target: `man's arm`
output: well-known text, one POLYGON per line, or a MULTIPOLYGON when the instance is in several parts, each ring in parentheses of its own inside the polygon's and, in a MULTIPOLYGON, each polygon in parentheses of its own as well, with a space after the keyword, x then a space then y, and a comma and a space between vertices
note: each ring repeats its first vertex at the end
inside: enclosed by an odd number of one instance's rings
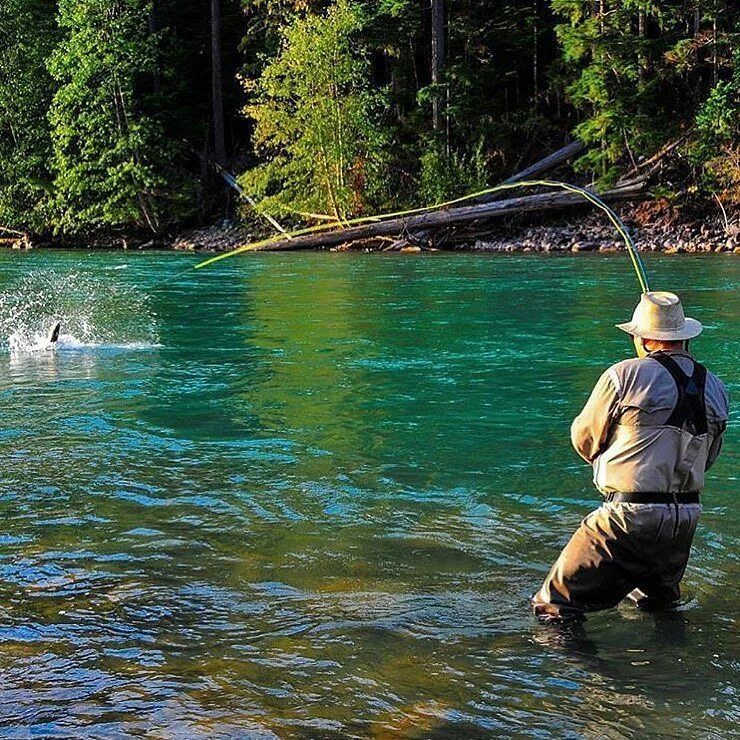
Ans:
POLYGON ((727 423, 729 416, 729 396, 726 386, 714 376, 712 379, 718 386, 711 395, 711 413, 708 414, 710 421, 709 427, 713 437, 708 452, 705 470, 709 470, 711 466, 715 463, 722 449, 723 437, 727 427, 727 423))
POLYGON ((709 449, 706 463, 705 470, 709 470, 711 466, 715 463, 721 451, 724 433, 726 429, 726 422, 723 421, 719 423, 717 432, 713 439, 709 449))
POLYGON ((619 402, 619 397, 615 383, 615 377, 613 371, 609 370, 602 375, 593 390, 583 410, 572 423, 571 430, 571 441, 577 453, 585 460, 590 463, 600 454, 607 440, 611 426, 616 419, 619 402))

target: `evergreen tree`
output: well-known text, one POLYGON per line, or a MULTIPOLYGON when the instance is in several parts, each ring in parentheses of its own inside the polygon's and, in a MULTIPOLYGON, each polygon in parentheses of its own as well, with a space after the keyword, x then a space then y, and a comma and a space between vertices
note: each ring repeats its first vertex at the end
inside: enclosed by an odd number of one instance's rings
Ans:
POLYGON ((690 152, 693 161, 700 166, 703 182, 714 194, 718 191, 725 194, 728 200, 736 205, 740 205, 740 49, 735 49, 732 58, 733 72, 728 80, 720 81, 713 87, 707 99, 702 105, 696 117, 696 135, 691 143, 690 152))
POLYGON ((158 35, 150 29, 152 0, 59 0, 59 22, 65 35, 49 59, 48 67, 58 86, 49 113, 52 130, 54 187, 58 229, 71 232, 109 227, 137 227, 158 233, 164 225, 163 213, 171 214, 180 196, 179 183, 169 179, 168 162, 173 154, 173 145, 165 139, 162 127, 156 118, 157 104, 153 83, 156 77, 158 35))
POLYGON ((613 181, 619 171, 618 163, 626 156, 633 164, 656 151, 686 128, 718 79, 721 60, 726 55, 730 37, 726 31, 731 13, 729 6, 714 2, 703 13, 698 3, 681 0, 660 3, 646 0, 552 0, 552 8, 569 22, 556 27, 565 59, 577 75, 568 90, 574 106, 586 116, 576 129, 576 133, 591 149, 580 162, 581 169, 592 171, 605 182, 613 181))
POLYGON ((51 175, 49 171, 51 150, 51 144, 46 114, 51 97, 51 79, 45 70, 45 62, 57 40, 54 4, 44 0, 3 0, 0 9, 0 226, 24 230, 46 231, 49 225, 49 208, 51 175))

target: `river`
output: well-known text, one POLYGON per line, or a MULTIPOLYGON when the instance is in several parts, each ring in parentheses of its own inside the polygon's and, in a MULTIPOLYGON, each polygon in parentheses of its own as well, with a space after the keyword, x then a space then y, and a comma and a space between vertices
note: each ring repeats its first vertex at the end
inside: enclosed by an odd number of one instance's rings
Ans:
MULTIPOLYGON (((195 273, 191 254, 33 252, 0 255, 0 395, 3 403, 0 441, 0 735, 4 737, 360 738, 535 737, 540 738, 731 737, 740 721, 737 475, 740 449, 736 407, 721 460, 709 473, 704 512, 685 582, 686 605, 677 613, 658 619, 624 606, 589 618, 583 638, 565 642, 533 623, 527 604, 565 540, 597 501, 588 470, 569 447, 568 427, 604 366, 631 355, 630 340, 612 325, 630 317, 638 286, 625 255, 250 255, 195 273), (64 318, 58 351, 43 350, 41 338, 52 313, 64 318)), ((707 328, 694 350, 738 395, 740 262, 718 255, 648 258, 653 287, 676 290, 707 328)))

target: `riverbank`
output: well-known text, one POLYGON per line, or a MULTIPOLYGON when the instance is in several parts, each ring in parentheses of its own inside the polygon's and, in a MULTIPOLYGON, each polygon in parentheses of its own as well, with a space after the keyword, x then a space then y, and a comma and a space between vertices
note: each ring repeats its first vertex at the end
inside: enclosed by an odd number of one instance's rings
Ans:
MULTIPOLYGON (((691 219, 653 217, 638 208, 621 213, 639 252, 662 252, 668 254, 695 253, 740 253, 740 222, 725 223, 723 219, 711 218, 702 221, 691 219)), ((487 239, 479 239, 464 248, 477 252, 616 252, 625 250, 626 246, 613 227, 600 216, 593 214, 583 218, 556 224, 544 224, 515 228, 487 239)))
MULTIPOLYGON (((467 238, 462 233, 433 243, 394 243, 390 240, 363 241, 332 247, 330 251, 360 251, 364 252, 393 251, 416 253, 427 251, 453 251, 490 253, 565 252, 616 252, 625 250, 625 245, 613 227, 602 215, 594 213, 576 213, 567 218, 554 219, 498 221, 491 224, 490 235, 467 238)), ((657 201, 648 201, 635 205, 622 206, 617 211, 628 227, 638 250, 671 254, 692 253, 740 253, 740 215, 731 211, 712 213, 703 218, 695 211, 687 213, 657 201)), ((111 236, 104 238, 42 239, 25 236, 0 237, 0 247, 19 249, 52 248, 192 251, 197 252, 226 252, 267 237, 261 226, 233 221, 222 221, 217 224, 188 229, 178 234, 155 239, 139 236, 111 236)))
MULTIPOLYGON (((525 252, 609 252, 624 251, 625 245, 611 224, 600 214, 577 214, 570 218, 538 223, 513 222, 492 224, 489 237, 465 240, 465 236, 435 244, 407 244, 397 250, 402 252, 449 251, 518 253, 525 252)), ((619 214, 628 227, 638 249, 645 252, 684 253, 740 253, 740 216, 732 220, 716 213, 704 219, 674 211, 653 201, 621 208, 619 214)), ((265 236, 240 224, 223 223, 219 225, 189 230, 173 241, 172 248, 179 250, 220 252, 235 249, 265 236)), ((333 247, 330 251, 388 251, 392 242, 377 240, 333 247)))

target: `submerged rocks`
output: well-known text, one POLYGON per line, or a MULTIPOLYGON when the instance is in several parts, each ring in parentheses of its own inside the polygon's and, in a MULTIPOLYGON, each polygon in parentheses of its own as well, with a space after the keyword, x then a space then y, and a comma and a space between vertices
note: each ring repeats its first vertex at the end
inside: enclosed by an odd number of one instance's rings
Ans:
POLYGON ((582 242, 577 242, 572 245, 571 251, 576 252, 586 252, 595 251, 597 248, 597 243, 590 241, 586 241, 582 242))

